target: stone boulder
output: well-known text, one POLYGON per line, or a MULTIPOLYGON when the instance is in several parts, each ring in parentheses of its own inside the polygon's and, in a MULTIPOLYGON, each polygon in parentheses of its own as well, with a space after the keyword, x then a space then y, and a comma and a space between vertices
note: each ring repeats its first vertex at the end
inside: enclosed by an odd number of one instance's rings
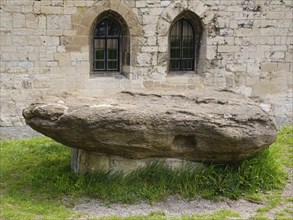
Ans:
POLYGON ((115 155, 127 158, 139 159, 144 158, 176 158, 190 161, 225 162, 236 162, 251 156, 273 143, 277 136, 277 130, 273 119, 253 101, 240 95, 227 91, 192 90, 188 91, 125 91, 109 97, 97 98, 68 97, 61 100, 55 99, 48 100, 41 103, 33 103, 22 112, 27 124, 35 130, 64 144, 71 147, 105 155, 115 155))

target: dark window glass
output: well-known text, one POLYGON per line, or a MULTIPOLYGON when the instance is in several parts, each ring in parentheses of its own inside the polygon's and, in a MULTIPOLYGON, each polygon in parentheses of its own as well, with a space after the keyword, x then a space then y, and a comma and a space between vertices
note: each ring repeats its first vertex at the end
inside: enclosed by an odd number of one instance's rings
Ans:
POLYGON ((183 48, 182 53, 182 58, 187 58, 192 59, 193 57, 193 48, 183 48))
POLYGON ((97 50, 96 51, 96 55, 95 59, 97 60, 101 60, 99 59, 104 60, 105 59, 104 54, 104 50, 99 49, 97 50))
POLYGON ((180 38, 176 37, 171 37, 170 40, 170 46, 173 47, 180 47, 180 38))
POLYGON ((117 69, 117 63, 118 65, 117 61, 108 61, 107 64, 107 66, 109 70, 113 70, 117 69))
POLYGON ((181 35, 181 26, 180 22, 176 22, 172 27, 170 36, 173 37, 177 37, 181 35))
POLYGON ((118 24, 113 21, 109 19, 105 19, 97 24, 96 29, 94 33, 94 71, 119 71, 119 61, 120 39, 120 33, 118 24))
POLYGON ((171 29, 170 36, 170 70, 182 71, 189 70, 194 70, 194 56, 195 52, 194 41, 195 43, 194 31, 190 23, 185 19, 181 19, 174 24, 171 29))
POLYGON ((184 19, 181 20, 182 30, 181 29, 182 33, 182 36, 186 37, 189 36, 187 37, 192 37, 193 35, 193 31, 192 27, 188 21, 184 19))
POLYGON ((185 47, 193 47, 193 38, 191 37, 183 37, 182 40, 182 46, 185 47))
POLYGON ((115 49, 108 49, 108 59, 117 59, 118 57, 118 51, 115 49))
POLYGON ((99 23, 97 27, 95 32, 95 36, 101 36, 99 37, 105 36, 106 30, 106 25, 105 21, 103 21, 99 23))
POLYGON ((104 70, 105 68, 105 62, 103 61, 97 61, 95 62, 96 70, 104 70))
POLYGON ((171 48, 171 55, 172 59, 180 59, 180 48, 171 48))
POLYGON ((182 60, 181 63, 181 69, 184 70, 192 70, 192 60, 182 60))
POLYGON ((111 21, 109 21, 108 23, 108 27, 107 31, 108 29, 108 34, 106 34, 110 37, 118 37, 119 35, 119 30, 116 25, 116 24, 111 21))
POLYGON ((180 70, 180 61, 175 60, 171 60, 170 64, 170 68, 173 70, 180 70))

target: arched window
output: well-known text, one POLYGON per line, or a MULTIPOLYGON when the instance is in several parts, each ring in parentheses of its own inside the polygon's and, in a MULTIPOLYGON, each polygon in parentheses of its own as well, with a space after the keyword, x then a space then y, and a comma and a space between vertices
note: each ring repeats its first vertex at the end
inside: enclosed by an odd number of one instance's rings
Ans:
POLYGON ((93 49, 94 55, 93 59, 94 67, 94 71, 119 71, 120 67, 120 46, 121 28, 119 24, 114 21, 110 19, 106 18, 99 22, 96 26, 94 33, 94 38, 93 49))
POLYGON ((197 42, 196 42, 194 29, 190 22, 183 18, 175 22, 171 28, 170 37, 170 58, 169 67, 170 71, 192 71, 194 70, 195 62, 195 56, 196 46, 197 42))

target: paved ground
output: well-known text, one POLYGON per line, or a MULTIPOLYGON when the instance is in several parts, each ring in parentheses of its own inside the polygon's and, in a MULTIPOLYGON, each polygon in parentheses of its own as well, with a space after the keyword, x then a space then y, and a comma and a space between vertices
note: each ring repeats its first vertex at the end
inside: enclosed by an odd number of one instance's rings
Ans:
POLYGON ((32 137, 42 136, 43 135, 35 131, 28 126, 19 126, 17 127, 0 127, 0 140, 18 139, 24 139, 32 137))

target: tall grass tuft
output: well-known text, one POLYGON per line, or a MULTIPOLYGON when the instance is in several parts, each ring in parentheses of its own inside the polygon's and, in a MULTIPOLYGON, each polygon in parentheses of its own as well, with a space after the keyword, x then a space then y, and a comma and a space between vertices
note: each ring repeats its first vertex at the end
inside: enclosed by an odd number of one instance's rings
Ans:
MULTIPOLYGON (((0 163, 1 196, 0 201, 3 210, 10 210, 13 204, 19 204, 19 210, 26 210, 23 206, 37 201, 44 206, 52 205, 55 200, 60 202, 62 198, 67 197, 73 198, 80 197, 89 197, 98 198, 107 203, 119 202, 124 203, 135 203, 141 201, 156 202, 172 195, 190 199, 198 197, 217 199, 224 197, 235 199, 248 196, 257 192, 261 192, 273 189, 283 189, 287 176, 285 166, 292 166, 293 127, 287 126, 280 130, 279 137, 275 143, 254 157, 244 161, 240 164, 236 165, 211 164, 194 168, 187 166, 180 169, 172 169, 161 163, 156 162, 148 164, 145 168, 140 168, 126 175, 119 173, 100 171, 90 174, 79 176, 70 171, 70 149, 48 138, 35 138, 24 140, 0 141, 1 158, 0 163)), ((55 207, 58 218, 69 214, 66 210, 61 210, 60 204, 55 207)), ((25 212, 29 218, 33 218, 29 210, 25 212)), ((43 208, 41 212, 45 217, 47 213, 43 208)))

